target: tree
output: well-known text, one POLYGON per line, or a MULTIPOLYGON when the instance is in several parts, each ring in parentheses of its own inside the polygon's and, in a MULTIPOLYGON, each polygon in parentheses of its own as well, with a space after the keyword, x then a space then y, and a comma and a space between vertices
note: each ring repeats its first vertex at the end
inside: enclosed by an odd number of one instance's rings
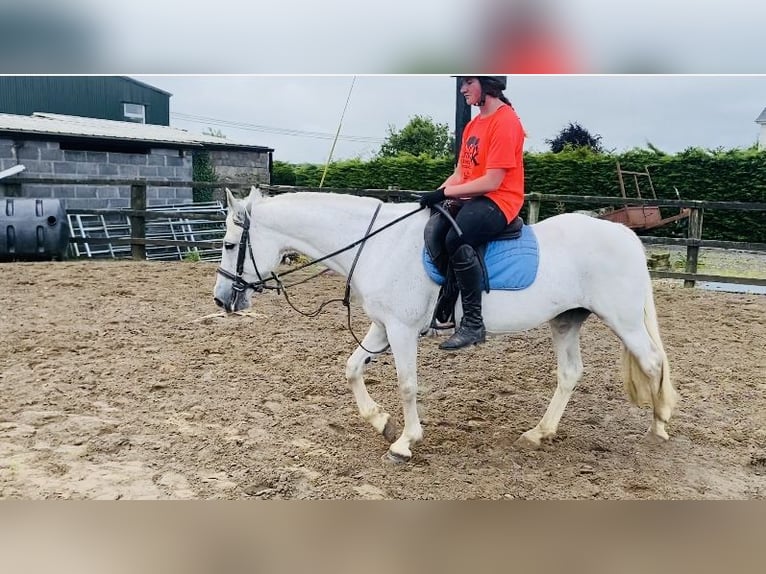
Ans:
POLYGON ((227 139, 227 137, 221 130, 216 128, 216 129, 209 127, 208 127, 203 130, 202 134, 224 139, 227 139))
MULTIPOLYGON (((215 183, 217 180, 217 175, 208 150, 195 150, 192 154, 192 180, 195 182, 204 182, 215 183)), ((192 190, 194 202, 207 202, 212 201, 214 188, 212 187, 196 187, 192 190)))
POLYGON ((276 185, 282 185, 295 186, 297 181, 295 172, 294 165, 289 163, 277 160, 273 162, 271 177, 271 184, 276 185))
POLYGON ((423 154, 434 158, 452 155, 454 147, 454 138, 450 133, 447 124, 435 123, 430 117, 415 115, 402 130, 397 131, 393 125, 389 125, 387 137, 378 154, 379 157, 393 157, 403 154, 410 154, 416 156, 423 154))
POLYGON ((603 153, 604 151, 601 141, 602 137, 598 134, 592 135, 583 127, 577 123, 570 122, 568 126, 560 131, 558 135, 553 139, 546 139, 545 142, 549 144, 553 153, 558 153, 568 148, 579 148, 586 147, 597 153, 603 153))

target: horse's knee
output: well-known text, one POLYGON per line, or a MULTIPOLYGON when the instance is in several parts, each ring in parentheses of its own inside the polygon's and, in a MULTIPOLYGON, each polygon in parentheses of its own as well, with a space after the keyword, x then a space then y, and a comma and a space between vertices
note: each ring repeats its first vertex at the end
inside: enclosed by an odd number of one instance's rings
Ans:
POLYGON ((363 370, 359 368, 358 364, 352 364, 351 362, 347 362, 345 372, 345 376, 348 381, 352 381, 359 378, 363 374, 363 370))
POLYGON ((399 387, 400 393, 401 398, 405 401, 410 401, 416 399, 417 391, 417 383, 407 381, 400 383, 399 387))
POLYGON ((349 358, 346 363, 345 376, 350 381, 357 379, 363 375, 367 362, 363 353, 358 353, 356 350, 349 358))

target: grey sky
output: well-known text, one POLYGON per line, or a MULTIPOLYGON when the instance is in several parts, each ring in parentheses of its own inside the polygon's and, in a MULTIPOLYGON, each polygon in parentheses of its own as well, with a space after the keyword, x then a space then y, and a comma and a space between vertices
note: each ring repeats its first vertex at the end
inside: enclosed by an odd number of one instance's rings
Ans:
MULTIPOLYGON (((578 122, 592 133, 601 135, 606 148, 621 151, 636 147, 646 147, 647 141, 671 154, 693 146, 707 148, 742 148, 751 146, 758 140, 759 126, 753 122, 766 106, 766 76, 511 76, 506 93, 519 114, 528 133, 527 151, 547 151, 545 139, 552 138, 570 122, 578 122)), ((171 93, 171 125, 199 133, 208 128, 221 130, 230 140, 275 148, 275 159, 290 162, 324 163, 328 156, 354 76, 134 76, 133 77, 171 93), (250 125, 248 130, 204 120, 192 122, 180 119, 174 114, 187 114, 250 125), (325 138, 309 134, 285 135, 286 130, 327 134, 325 138)), ((370 138, 370 142, 339 139, 332 159, 369 158, 378 150, 390 124, 401 130, 414 115, 425 115, 454 129, 455 103, 455 80, 447 76, 356 76, 340 137, 370 138)))

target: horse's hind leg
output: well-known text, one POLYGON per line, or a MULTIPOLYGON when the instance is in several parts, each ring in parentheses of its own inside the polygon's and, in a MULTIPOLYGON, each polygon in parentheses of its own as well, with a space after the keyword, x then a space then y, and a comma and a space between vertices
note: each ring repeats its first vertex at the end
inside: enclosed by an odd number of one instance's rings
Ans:
POLYGON ((670 438, 665 427, 671 415, 677 398, 671 382, 665 354, 653 342, 643 325, 639 328, 619 333, 625 347, 622 354, 623 374, 626 390, 632 402, 640 406, 651 405, 653 409, 653 420, 647 432, 647 438, 654 442, 664 442, 670 438))
POLYGON ((555 434, 562 415, 574 389, 582 376, 583 368, 580 350, 580 328, 591 312, 585 309, 573 309, 557 316, 549 322, 551 329, 554 348, 557 360, 557 387, 544 415, 536 426, 522 434, 516 444, 525 447, 538 448, 542 440, 552 438, 555 434))
POLYGON ((346 367, 346 377, 356 401, 361 416, 390 442, 395 440, 397 431, 394 424, 390 420, 390 416, 372 399, 367 390, 363 377, 366 366, 376 354, 366 351, 381 351, 387 348, 388 342, 385 329, 381 326, 373 322, 362 342, 363 347, 358 347, 348 359, 346 367))

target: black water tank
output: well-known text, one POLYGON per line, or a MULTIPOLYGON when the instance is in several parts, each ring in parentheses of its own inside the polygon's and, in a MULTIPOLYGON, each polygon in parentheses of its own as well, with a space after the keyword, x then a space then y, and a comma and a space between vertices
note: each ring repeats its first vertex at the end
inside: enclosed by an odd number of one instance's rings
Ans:
POLYGON ((9 197, 2 197, 0 201, 0 261, 18 261, 61 260, 65 258, 68 245, 69 231, 65 210, 59 199, 44 199, 9 197))

